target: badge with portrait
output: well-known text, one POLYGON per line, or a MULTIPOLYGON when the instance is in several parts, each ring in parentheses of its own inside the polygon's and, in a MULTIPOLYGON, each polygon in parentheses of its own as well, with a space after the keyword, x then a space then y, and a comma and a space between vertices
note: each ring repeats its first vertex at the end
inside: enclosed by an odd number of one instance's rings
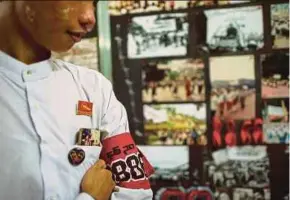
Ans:
POLYGON ((78 131, 77 135, 77 139, 76 143, 77 145, 86 146, 101 146, 101 131, 97 129, 94 129, 82 128, 78 131))

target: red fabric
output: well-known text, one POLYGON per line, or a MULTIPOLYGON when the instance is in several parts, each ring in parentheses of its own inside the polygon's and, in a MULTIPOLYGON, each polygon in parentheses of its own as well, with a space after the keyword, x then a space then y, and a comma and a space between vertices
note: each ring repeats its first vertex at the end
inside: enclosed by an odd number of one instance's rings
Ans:
POLYGON ((107 164, 108 168, 112 171, 114 179, 117 185, 123 187, 133 189, 150 189, 150 184, 148 178, 154 171, 153 168, 143 154, 139 151, 134 142, 132 138, 130 133, 123 133, 104 139, 102 142, 103 147, 100 156, 100 158, 104 160, 107 164), (132 159, 128 159, 133 157, 133 161, 132 159), (133 174, 139 174, 137 176, 133 174))
POLYGON ((179 197, 176 199, 181 200, 186 200, 186 194, 183 192, 177 189, 168 189, 164 191, 160 196, 160 200, 169 200, 171 196, 172 197, 179 197))
POLYGON ((235 129, 235 124, 233 120, 229 120, 227 124, 227 132, 225 136, 225 141, 227 146, 235 146, 237 143, 235 129))
POLYGON ((242 144, 251 144, 251 140, 252 140, 250 132, 250 128, 252 125, 252 124, 251 120, 248 120, 244 121, 244 122, 241 129, 241 138, 242 144))
POLYGON ((201 190, 192 190, 188 195, 187 199, 193 200, 194 199, 204 199, 205 197, 205 200, 212 200, 212 196, 210 192, 201 190))

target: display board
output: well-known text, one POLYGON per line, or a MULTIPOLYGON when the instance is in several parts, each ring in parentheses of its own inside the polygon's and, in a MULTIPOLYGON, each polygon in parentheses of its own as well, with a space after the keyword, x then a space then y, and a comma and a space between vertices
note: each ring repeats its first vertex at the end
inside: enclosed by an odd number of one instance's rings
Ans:
POLYGON ((245 200, 280 200, 289 198, 289 171, 289 51, 289 4, 286 0, 272 1, 236 1, 214 0, 212 1, 115 1, 110 3, 112 39, 114 88, 117 98, 125 105, 129 118, 130 130, 135 140, 154 167, 157 172, 150 178, 155 200, 190 199, 245 200))

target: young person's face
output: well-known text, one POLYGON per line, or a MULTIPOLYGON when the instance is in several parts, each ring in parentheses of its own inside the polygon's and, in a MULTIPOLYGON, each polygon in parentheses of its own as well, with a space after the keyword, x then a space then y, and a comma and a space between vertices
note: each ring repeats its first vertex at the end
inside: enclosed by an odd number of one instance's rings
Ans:
POLYGON ((22 34, 27 35, 27 34, 38 44, 49 50, 59 52, 67 51, 87 33, 91 31, 95 24, 95 8, 93 0, 81 0, 77 1, 75 0, 67 1, 62 0, 46 1, 48 0, 30 1, 15 1, 15 8, 16 16, 20 23, 22 34))

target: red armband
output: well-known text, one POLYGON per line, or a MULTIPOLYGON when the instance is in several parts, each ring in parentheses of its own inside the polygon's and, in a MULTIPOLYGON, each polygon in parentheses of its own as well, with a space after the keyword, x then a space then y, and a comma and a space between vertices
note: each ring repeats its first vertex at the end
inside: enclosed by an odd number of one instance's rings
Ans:
POLYGON ((113 175, 113 178, 117 185, 123 187, 133 189, 150 189, 150 184, 148 178, 154 171, 153 168, 143 154, 139 151, 134 142, 132 138, 130 133, 124 133, 108 138, 104 139, 102 142, 103 147, 100 156, 107 164, 113 175))

